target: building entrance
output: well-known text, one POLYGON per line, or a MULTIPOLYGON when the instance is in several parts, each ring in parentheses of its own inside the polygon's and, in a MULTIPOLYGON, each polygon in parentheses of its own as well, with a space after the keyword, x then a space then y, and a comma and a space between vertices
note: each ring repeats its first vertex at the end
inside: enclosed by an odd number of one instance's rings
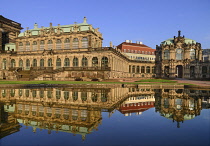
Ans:
POLYGON ((176 68, 176 76, 179 78, 183 78, 183 66, 181 65, 177 65, 176 68))

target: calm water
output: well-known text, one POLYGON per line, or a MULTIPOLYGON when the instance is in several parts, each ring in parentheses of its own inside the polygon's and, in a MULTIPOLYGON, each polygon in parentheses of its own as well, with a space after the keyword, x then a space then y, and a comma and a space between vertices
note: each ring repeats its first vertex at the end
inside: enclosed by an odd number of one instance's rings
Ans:
POLYGON ((78 88, 68 87, 64 88, 10 89, 0 89, 0 145, 53 145, 143 145, 186 145, 195 146, 199 145, 204 146, 210 145, 210 90, 199 90, 167 88, 162 89, 154 88, 150 86, 144 86, 137 88, 106 88, 94 87, 78 88))

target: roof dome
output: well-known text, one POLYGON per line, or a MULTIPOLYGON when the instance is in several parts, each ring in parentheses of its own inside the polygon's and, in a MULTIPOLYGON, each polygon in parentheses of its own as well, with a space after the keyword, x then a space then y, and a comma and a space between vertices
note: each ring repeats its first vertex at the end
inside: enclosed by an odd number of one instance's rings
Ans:
MULTIPOLYGON (((174 42, 174 38, 170 38, 160 43, 165 45, 168 44, 173 44, 174 42)), ((188 43, 191 44, 196 44, 196 41, 188 38, 184 38, 185 41, 184 41, 187 45, 188 43)))

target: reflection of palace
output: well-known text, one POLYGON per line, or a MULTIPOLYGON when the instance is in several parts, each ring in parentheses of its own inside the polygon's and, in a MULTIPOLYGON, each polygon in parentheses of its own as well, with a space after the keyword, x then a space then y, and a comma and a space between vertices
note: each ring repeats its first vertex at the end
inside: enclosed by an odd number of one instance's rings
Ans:
MULTIPOLYGON (((16 122, 12 125, 16 124, 21 123, 27 126, 33 126, 33 132, 36 132, 36 128, 43 129, 47 129, 50 134, 52 130, 57 131, 70 132, 68 133, 78 134, 82 135, 82 139, 85 139, 86 134, 90 133, 94 130, 97 130, 97 128, 101 122, 102 117, 101 112, 104 111, 110 112, 114 110, 126 97, 127 99, 128 89, 124 88, 112 88, 114 89, 106 88, 97 88, 93 89, 89 88, 50 88, 46 89, 4 89, 0 90, 1 94, 0 100, 3 104, 1 112, 7 115, 6 109, 15 121, 16 122)), ((2 113, 1 115, 1 119, 7 119, 2 113)), ((7 128, 10 123, 6 122, 7 128)))
POLYGON ((182 89, 159 89, 157 90, 156 91, 155 100, 155 104, 156 112, 158 111, 161 115, 167 118, 177 122, 177 126, 179 129, 180 125, 180 122, 184 122, 185 120, 189 120, 194 118, 199 115, 202 108, 202 106, 203 102, 206 106, 205 108, 209 106, 209 105, 210 104, 205 102, 209 102, 210 96, 210 91, 203 90, 199 90, 195 91, 196 90, 182 89))
POLYGON ((37 129, 47 129, 49 134, 53 131, 59 132, 59 131, 81 135, 83 140, 85 139, 86 135, 96 130, 102 121, 102 112, 109 112, 109 117, 114 111, 116 109, 126 116, 131 115, 131 113, 140 114, 146 110, 155 106, 156 110, 163 116, 178 122, 183 122, 184 120, 191 119, 200 114, 200 110, 203 108, 209 108, 210 102, 210 91, 197 91, 184 89, 174 89, 174 86, 169 89, 156 89, 151 86, 140 86, 137 88, 124 88, 117 86, 112 88, 104 87, 75 87, 56 88, 24 89, 0 89, 0 134, 1 138, 20 130, 21 124, 28 126, 33 127, 33 132, 38 132, 37 129))
POLYGON ((154 89, 152 89, 144 87, 142 89, 142 87, 140 88, 129 88, 129 97, 120 105, 119 110, 120 112, 126 116, 128 116, 134 113, 137 115, 138 115, 147 110, 150 108, 154 107, 155 99, 154 95, 155 95, 154 89))

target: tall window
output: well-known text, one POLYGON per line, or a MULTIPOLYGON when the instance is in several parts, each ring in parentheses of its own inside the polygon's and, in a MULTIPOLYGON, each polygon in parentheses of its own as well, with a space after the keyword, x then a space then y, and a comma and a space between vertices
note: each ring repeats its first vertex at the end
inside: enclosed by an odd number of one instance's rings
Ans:
POLYGON ((30 68, 30 60, 28 58, 26 61, 26 70, 29 70, 30 68))
POLYGON ((40 67, 44 67, 44 59, 41 59, 40 62, 40 67))
POLYGON ((145 67, 143 65, 141 68, 141 73, 145 73, 145 67))
POLYGON ((132 66, 132 73, 135 73, 135 66, 132 66))
POLYGON ((64 91, 64 99, 67 100, 69 99, 69 92, 68 91, 64 91))
POLYGON ((88 38, 87 37, 83 37, 82 40, 82 48, 88 48, 88 38))
POLYGON ((183 58, 183 53, 182 49, 176 49, 176 60, 182 60, 183 58))
POLYGON ((11 66, 13 69, 16 65, 16 63, 14 59, 12 59, 11 62, 11 66))
POLYGON ((37 42, 35 40, 33 43, 33 51, 36 51, 37 49, 37 42))
POLYGON ((56 44, 56 49, 61 49, 61 47, 62 43, 60 39, 57 39, 56 44))
POLYGON ((136 73, 140 73, 140 67, 138 65, 136 68, 136 73))
POLYGON ((202 66, 202 74, 206 74, 207 72, 207 66, 202 66))
POLYGON ((20 41, 18 47, 20 48, 17 50, 22 51, 23 51, 23 43, 21 42, 20 41))
POLYGON ((61 68, 61 59, 59 58, 57 58, 56 63, 56 68, 61 68))
POLYGON ((68 38, 66 38, 64 42, 64 49, 70 49, 70 39, 68 38))
POLYGON ((196 49, 190 49, 190 59, 195 59, 196 56, 194 55, 196 55, 195 50, 196 49))
POLYGON ((73 44, 71 45, 73 45, 73 49, 78 49, 79 47, 79 42, 78 38, 74 38, 73 40, 73 44))
POLYGON ((52 40, 48 40, 48 50, 49 50, 53 49, 53 44, 52 40))
POLYGON ((97 67, 98 65, 98 58, 97 57, 93 57, 92 60, 92 65, 93 67, 97 67))
POLYGON ((150 73, 150 67, 148 65, 146 68, 146 73, 150 73))
POLYGON ((164 50, 164 59, 168 60, 169 58, 170 60, 170 51, 168 50, 164 50))
POLYGON ((50 59, 52 58, 48 59, 48 67, 52 67, 52 59, 50 59))
POLYGON ((45 44, 44 40, 41 40, 40 43, 40 50, 44 50, 44 46, 45 44))
POLYGON ((75 57, 73 60, 73 67, 78 67, 78 58, 75 57))
POLYGON ((19 61, 19 67, 22 68, 23 66, 23 60, 21 58, 19 61))
POLYGON ((155 67, 153 65, 152 69, 152 73, 155 73, 155 67))
POLYGON ((108 58, 107 57, 103 57, 101 61, 101 67, 108 67, 108 58))
POLYGON ((35 59, 33 59, 33 67, 37 67, 37 60, 35 59))
POLYGON ((26 51, 30 51, 30 42, 28 40, 26 43, 26 51))
POLYGON ((69 58, 65 58, 64 63, 64 67, 69 67, 70 66, 70 62, 69 58))
POLYGON ((86 57, 83 57, 82 60, 82 65, 83 67, 87 67, 88 65, 88 61, 86 57))

